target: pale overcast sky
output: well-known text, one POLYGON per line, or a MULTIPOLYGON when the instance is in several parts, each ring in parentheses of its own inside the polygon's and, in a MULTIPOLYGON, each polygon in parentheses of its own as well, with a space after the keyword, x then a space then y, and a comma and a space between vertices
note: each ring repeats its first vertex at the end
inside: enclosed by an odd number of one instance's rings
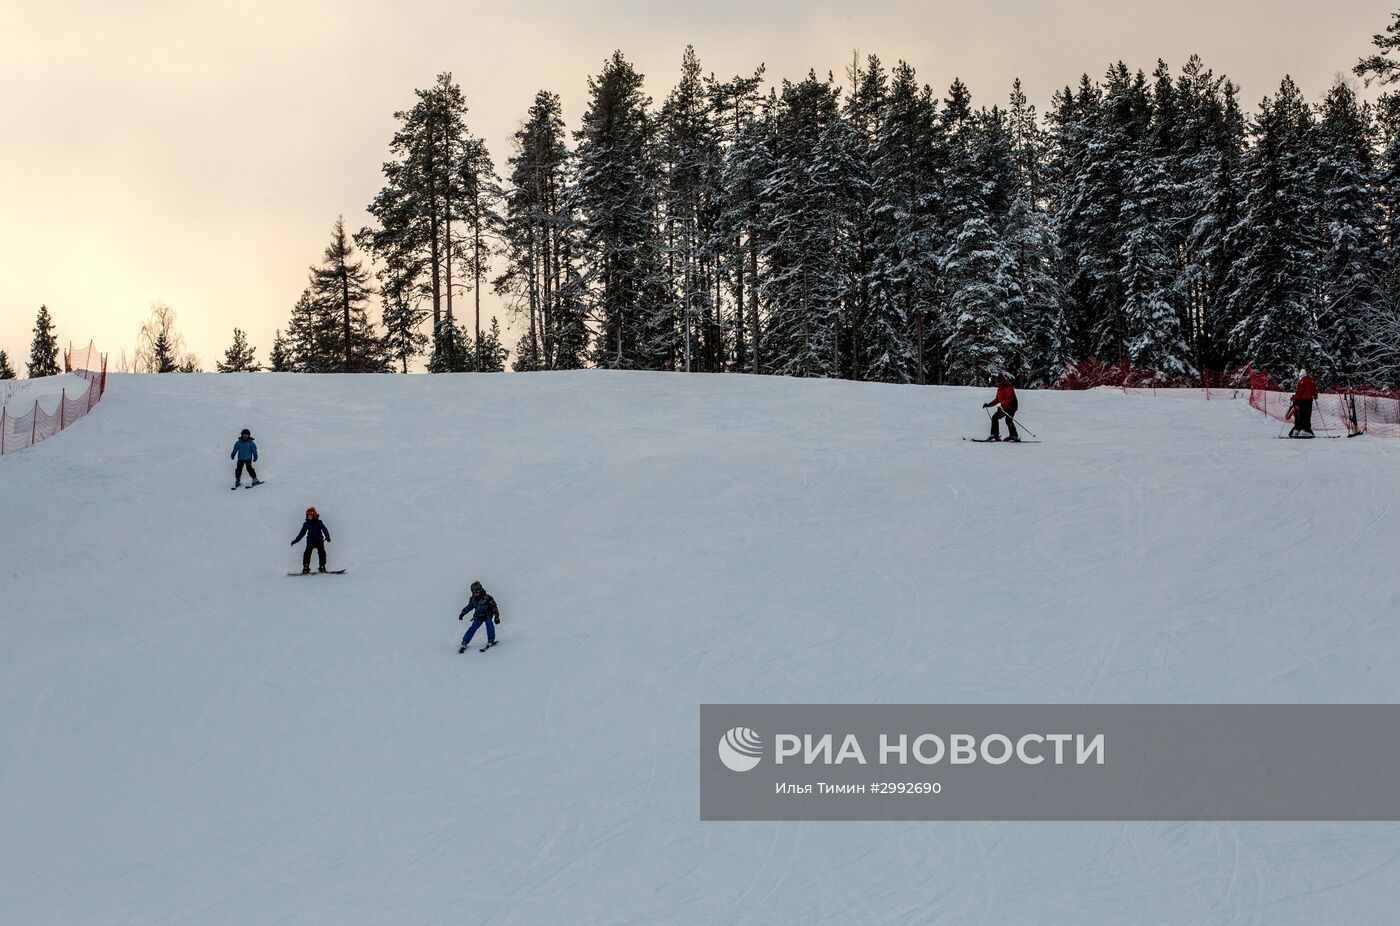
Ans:
POLYGON ((190 347, 210 370, 238 326, 247 329, 264 362, 274 328, 282 326, 339 213, 353 230, 364 224, 394 126, 392 115, 442 71, 451 71, 467 95, 470 129, 485 138, 499 165, 534 93, 541 87, 560 93, 571 130, 585 102, 586 80, 618 48, 646 75, 648 92, 659 102, 675 79, 683 46, 694 43, 705 69, 726 78, 766 62, 769 80, 843 70, 853 51, 911 63, 937 90, 961 76, 979 105, 1002 102, 1015 76, 1042 110, 1053 92, 1086 71, 1097 77, 1115 60, 1150 71, 1160 56, 1177 69, 1193 51, 1240 84, 1249 109, 1289 72, 1312 101, 1370 49, 1370 36, 1386 27, 1397 0, 1172 0, 982 0, 874 3, 766 0, 541 2, 470 2, 326 0, 299 3, 0 0, 0 346, 19 363, 27 358, 34 314, 47 302, 64 342, 93 339, 113 356, 131 345, 153 299, 173 306, 190 347))

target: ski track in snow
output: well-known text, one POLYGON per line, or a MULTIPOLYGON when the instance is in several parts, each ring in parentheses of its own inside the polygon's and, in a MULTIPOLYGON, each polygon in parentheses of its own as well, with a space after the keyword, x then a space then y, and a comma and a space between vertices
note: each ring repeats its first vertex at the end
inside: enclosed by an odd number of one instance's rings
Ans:
POLYGON ((1022 394, 1023 416, 1046 442, 1014 448, 961 441, 984 433, 986 391, 756 378, 588 372, 521 376, 352 377, 115 375, 93 415, 41 445, 1 460, 0 538, 0 923, 515 923, 1382 924, 1400 907, 1400 826, 1394 824, 1076 823, 699 823, 697 705, 710 702, 1388 702, 1400 699, 1394 573, 1399 442, 1276 442, 1276 425, 1239 402, 1176 402, 1107 392, 1022 394), (335 581, 285 582, 301 553, 287 545, 313 503, 331 527, 330 567, 354 566, 335 581), (454 620, 475 577, 501 602, 500 651, 456 653, 466 623, 454 620), (242 426, 258 439, 263 488, 230 494, 228 451, 242 426))

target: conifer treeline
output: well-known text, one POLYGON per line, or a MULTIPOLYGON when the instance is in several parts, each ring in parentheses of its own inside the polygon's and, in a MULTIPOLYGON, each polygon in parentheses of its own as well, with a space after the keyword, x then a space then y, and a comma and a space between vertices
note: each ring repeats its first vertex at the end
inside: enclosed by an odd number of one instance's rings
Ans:
MULTIPOLYGON (((1341 80, 1314 106, 1288 77, 1248 115, 1232 83, 1193 57, 1179 72, 1160 62, 1150 75, 1120 64, 1058 92, 1043 119, 1016 82, 1005 104, 978 107, 959 80, 939 95, 905 62, 888 69, 875 55, 851 63, 843 80, 815 75, 765 88, 763 69, 724 80, 705 74, 693 49, 686 49, 676 87, 656 106, 627 58, 616 52, 593 79, 579 129, 568 132, 557 94, 537 93, 499 178, 485 144, 468 130, 465 97, 447 73, 399 114, 381 189, 368 207, 374 223, 353 237, 374 259, 384 330, 373 331, 365 312, 372 288, 341 224, 274 351, 273 369, 400 370, 425 351, 430 370, 500 369, 506 357, 496 326, 481 330, 481 288, 490 284, 520 316, 515 370, 605 368, 750 372, 910 383, 973 383, 1004 369, 1029 386, 1052 383, 1068 361, 1095 355, 1175 375, 1252 363, 1286 379, 1305 366, 1328 382, 1400 381, 1397 329, 1400 107, 1389 93, 1372 107, 1341 80)), ((1390 83, 1400 71, 1388 57, 1400 42, 1399 15, 1357 73, 1390 83)))

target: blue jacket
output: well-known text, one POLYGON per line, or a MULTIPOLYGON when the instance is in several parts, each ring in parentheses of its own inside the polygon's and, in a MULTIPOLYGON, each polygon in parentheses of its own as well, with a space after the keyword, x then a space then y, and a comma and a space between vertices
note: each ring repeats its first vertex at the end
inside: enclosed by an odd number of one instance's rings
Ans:
POLYGON ((314 520, 309 519, 305 520, 300 532, 292 542, 293 545, 305 536, 310 544, 314 545, 331 539, 328 529, 322 520, 318 518, 314 520))
POLYGON ((236 442, 230 455, 230 459, 235 459, 256 462, 258 459, 258 453, 256 444, 251 438, 247 439, 240 438, 236 442))
POLYGON ((469 612, 473 612, 473 620, 479 620, 484 621, 493 619, 499 615, 499 610, 492 596, 483 592, 480 596, 473 595, 467 604, 460 613, 459 619, 466 616, 469 612))

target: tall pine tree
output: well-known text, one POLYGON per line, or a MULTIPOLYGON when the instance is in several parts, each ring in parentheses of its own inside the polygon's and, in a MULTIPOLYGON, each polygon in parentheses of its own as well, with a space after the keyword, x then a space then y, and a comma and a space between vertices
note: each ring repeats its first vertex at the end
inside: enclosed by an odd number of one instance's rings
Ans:
POLYGON ((59 348, 54 332, 54 324, 45 304, 41 306, 36 318, 29 361, 27 367, 27 374, 29 378, 58 375, 61 371, 58 361, 59 348))
POLYGON ((1240 219, 1231 234, 1239 241, 1240 257, 1231 268, 1228 312, 1237 320, 1229 336, 1233 354, 1260 369, 1266 369, 1279 381, 1291 381, 1301 369, 1321 369, 1326 354, 1316 322, 1319 308, 1316 258, 1320 243, 1317 230, 1312 113, 1291 78, 1284 79, 1275 97, 1264 99, 1251 127, 1253 142, 1245 157, 1242 179, 1246 192, 1240 219))
POLYGON ((386 368, 382 342, 369 319, 366 305, 370 297, 369 273, 357 256, 352 243, 344 228, 343 218, 338 216, 320 266, 312 268, 310 291, 315 308, 322 316, 320 328, 327 338, 320 346, 323 372, 364 373, 383 372, 386 368))
POLYGON ((592 301, 600 330, 594 353, 596 365, 607 368, 672 369, 681 346, 679 321, 672 302, 665 297, 664 245, 659 226, 659 163, 656 155, 655 126, 647 108, 650 102, 641 89, 643 78, 619 52, 614 53, 598 76, 589 79, 589 104, 577 137, 576 196, 580 214, 580 241, 591 270, 592 301))

